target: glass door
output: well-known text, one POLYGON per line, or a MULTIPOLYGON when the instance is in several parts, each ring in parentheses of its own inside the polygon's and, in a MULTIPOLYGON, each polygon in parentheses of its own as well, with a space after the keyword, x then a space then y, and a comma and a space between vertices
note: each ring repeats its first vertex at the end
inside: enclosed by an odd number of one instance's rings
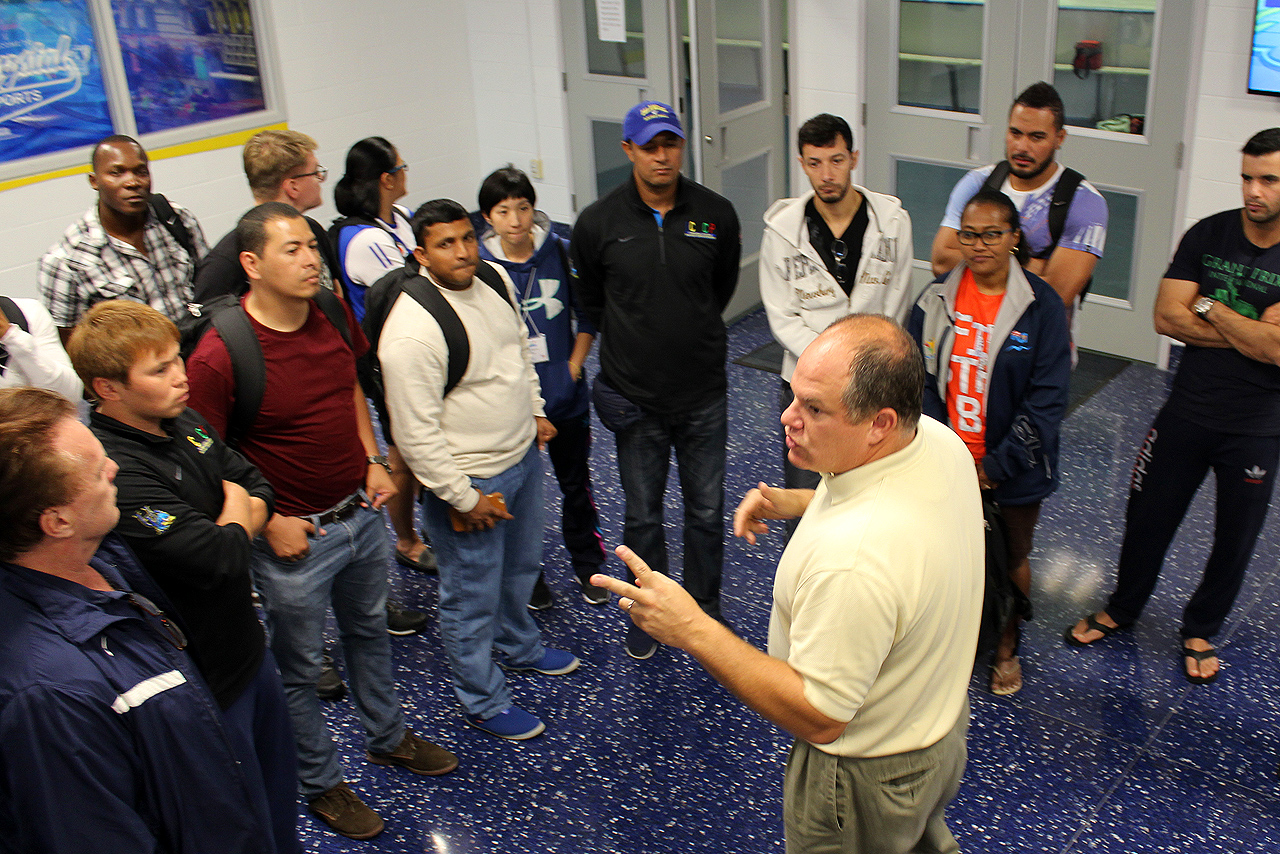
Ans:
POLYGON ((629 108, 648 98, 674 104, 670 23, 666 0, 568 0, 560 4, 565 56, 565 87, 567 95, 575 212, 618 185, 630 175, 630 164, 621 148, 621 122, 629 108))
POLYGON ((1155 295, 1175 237, 1174 214, 1188 76, 1187 64, 1178 60, 1188 49, 1192 13, 1189 5, 1140 0, 899 0, 868 6, 868 92, 865 161, 869 186, 899 195, 912 215, 919 286, 929 279, 930 246, 952 186, 966 170, 1004 159, 1005 119, 1014 96, 1033 81, 1050 80, 1064 99, 1068 135, 1057 159, 1083 173, 1106 197, 1109 207, 1108 238, 1080 319, 1077 343, 1083 347, 1155 362, 1159 344, 1150 319, 1155 295))
POLYGON ((688 0, 688 17, 682 22, 687 50, 683 66, 692 103, 689 137, 697 180, 732 201, 742 226, 742 259, 738 286, 724 316, 734 318, 759 304, 758 257, 763 231, 763 214, 770 204, 785 193, 785 174, 788 151, 785 127, 783 55, 786 3, 752 0, 688 0))

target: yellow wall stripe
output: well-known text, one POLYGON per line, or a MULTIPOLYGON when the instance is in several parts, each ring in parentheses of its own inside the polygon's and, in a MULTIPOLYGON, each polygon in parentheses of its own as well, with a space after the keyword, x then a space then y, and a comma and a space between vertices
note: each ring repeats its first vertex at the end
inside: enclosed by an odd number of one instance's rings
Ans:
MULTIPOLYGON (((255 134, 264 130, 287 130, 287 123, 278 123, 174 145, 148 151, 148 158, 152 161, 242 145, 255 134)), ((90 165, 85 164, 13 179, 0 182, 0 192, 11 189, 57 178, 90 173, 90 165)))

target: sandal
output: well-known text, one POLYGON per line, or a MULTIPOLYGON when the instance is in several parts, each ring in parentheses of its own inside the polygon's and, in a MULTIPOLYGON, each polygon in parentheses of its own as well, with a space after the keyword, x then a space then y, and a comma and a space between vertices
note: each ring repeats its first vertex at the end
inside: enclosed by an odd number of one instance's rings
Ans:
POLYGON ((1101 637, 1091 641, 1083 641, 1076 638, 1074 634, 1075 624, 1068 626, 1064 634, 1064 641, 1069 645, 1075 647, 1088 647, 1107 639, 1110 635, 1124 628, 1119 626, 1114 627, 1101 623, 1097 618, 1097 614, 1091 614, 1085 618, 1088 630, 1096 631, 1101 633, 1101 637))
MULTIPOLYGON (((1218 658, 1216 649, 1202 650, 1196 650, 1184 645, 1181 649, 1181 653, 1184 658, 1192 658, 1199 662, 1212 658, 1218 658)), ((1188 671, 1184 660, 1183 665, 1185 678, 1193 684, 1209 684, 1216 680, 1221 671, 1221 661, 1219 661, 1219 669, 1209 676, 1201 676, 1193 675, 1188 671)))
POLYGON ((1003 661, 996 661, 992 667, 990 681, 990 691, 997 696, 1007 696, 1018 692, 1022 687, 1022 675, 1019 657, 1015 655, 1011 658, 1003 661))

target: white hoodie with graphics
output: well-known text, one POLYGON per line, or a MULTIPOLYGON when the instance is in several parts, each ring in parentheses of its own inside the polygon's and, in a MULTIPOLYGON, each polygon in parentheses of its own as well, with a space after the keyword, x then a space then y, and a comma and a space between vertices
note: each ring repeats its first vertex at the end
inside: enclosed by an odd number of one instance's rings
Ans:
POLYGON ((904 324, 913 304, 910 282, 913 254, 910 216, 897 198, 853 185, 868 207, 868 223, 854 273, 852 292, 847 297, 810 241, 804 213, 813 191, 800 197, 776 201, 764 214, 765 227, 759 261, 759 278, 761 295, 773 336, 785 349, 781 376, 789 382, 800 352, 834 321, 854 312, 881 313, 904 324))

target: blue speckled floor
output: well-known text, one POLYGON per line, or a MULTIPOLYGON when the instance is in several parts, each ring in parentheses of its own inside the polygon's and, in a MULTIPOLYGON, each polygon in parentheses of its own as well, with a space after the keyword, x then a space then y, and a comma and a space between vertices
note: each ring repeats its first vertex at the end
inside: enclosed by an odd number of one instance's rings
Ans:
MULTIPOLYGON (((1221 638, 1224 674, 1213 686, 1192 687, 1182 678, 1176 650, 1177 617, 1207 550, 1211 507, 1202 491, 1174 545, 1164 576, 1141 625, 1100 648, 1069 650, 1060 639, 1065 625, 1097 606, 1109 585, 1120 538, 1125 486, 1134 452, 1166 389, 1164 373, 1134 364, 1075 411, 1063 427, 1063 488, 1045 504, 1033 559, 1035 621, 1026 627, 1022 653, 1026 688, 1010 699, 987 694, 984 672, 973 680, 969 768, 949 820, 965 852, 1272 852, 1280 850, 1280 681, 1275 670, 1280 651, 1280 540, 1270 518, 1243 592, 1221 638)), ((545 558, 557 606, 539 615, 546 641, 579 654, 582 669, 565 677, 510 675, 517 701, 547 720, 547 733, 524 744, 501 742, 464 725, 453 697, 434 621, 423 636, 393 639, 402 700, 415 731, 454 750, 463 764, 444 778, 423 778, 366 763, 350 700, 329 705, 330 722, 341 739, 349 783, 385 818, 388 830, 372 842, 345 841, 304 815, 300 825, 307 850, 452 854, 571 852, 751 854, 782 851, 781 778, 789 738, 742 707, 683 654, 664 649, 647 662, 632 661, 622 650, 623 616, 613 608, 590 607, 579 597, 561 545, 549 531, 545 558)), ((728 509, 756 480, 780 480, 775 376, 730 363, 728 509)), ((726 549, 724 616, 750 641, 763 645, 777 540, 753 549, 734 539, 726 549)), ((611 435, 596 425, 596 486, 607 543, 619 542, 622 506, 611 435)), ((436 597, 435 580, 392 566, 393 587, 402 603, 431 611, 436 597)), ((730 361, 769 341, 767 326, 758 312, 730 330, 730 361)), ((557 516, 555 484, 548 478, 549 519, 557 516)), ((679 502, 671 497, 669 519, 679 520, 679 502)))

